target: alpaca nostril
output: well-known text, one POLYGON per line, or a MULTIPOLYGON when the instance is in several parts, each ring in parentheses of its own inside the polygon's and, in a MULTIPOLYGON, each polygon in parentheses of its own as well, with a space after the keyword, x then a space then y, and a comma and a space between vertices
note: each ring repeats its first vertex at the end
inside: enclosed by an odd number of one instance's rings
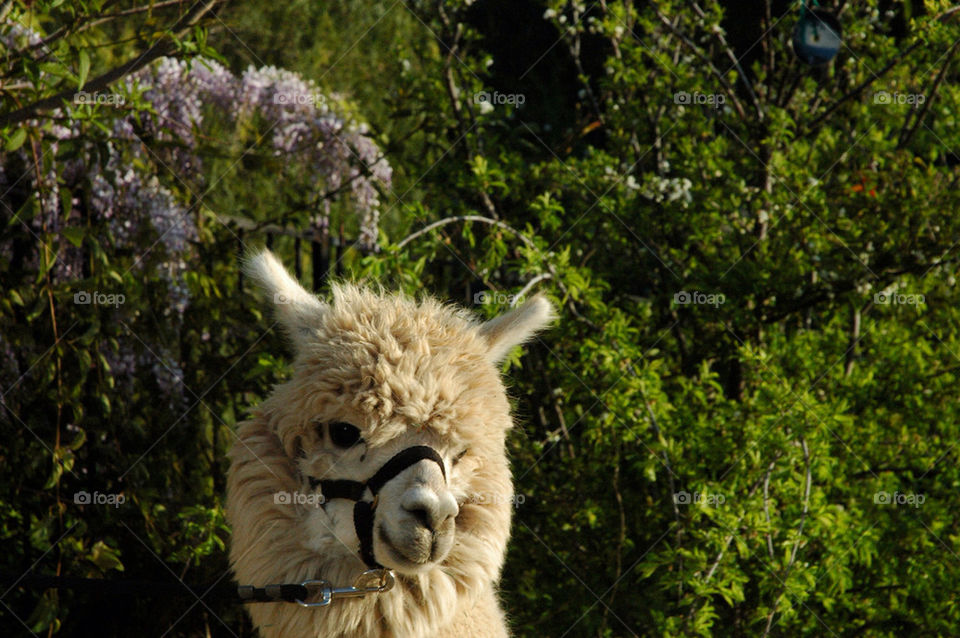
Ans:
POLYGON ((438 532, 443 526, 457 514, 458 507, 452 494, 445 491, 438 492, 424 487, 416 487, 406 492, 401 503, 402 510, 409 514, 420 526, 434 533, 438 532))
POLYGON ((430 517, 426 509, 422 508, 416 508, 407 510, 420 525, 431 531, 434 529, 431 523, 430 517))

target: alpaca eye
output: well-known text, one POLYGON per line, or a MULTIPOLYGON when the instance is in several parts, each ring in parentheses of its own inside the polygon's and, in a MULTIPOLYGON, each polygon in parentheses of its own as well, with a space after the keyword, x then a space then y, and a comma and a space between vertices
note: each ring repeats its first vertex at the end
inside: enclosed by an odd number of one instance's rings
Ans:
POLYGON ((462 458, 466 455, 469 450, 468 449, 464 449, 456 455, 452 461, 452 464, 455 465, 459 463, 462 458))
POLYGON ((329 431, 331 440, 335 446, 342 448, 347 448, 351 447, 360 441, 360 430, 356 427, 348 423, 342 422, 334 422, 329 424, 329 431))

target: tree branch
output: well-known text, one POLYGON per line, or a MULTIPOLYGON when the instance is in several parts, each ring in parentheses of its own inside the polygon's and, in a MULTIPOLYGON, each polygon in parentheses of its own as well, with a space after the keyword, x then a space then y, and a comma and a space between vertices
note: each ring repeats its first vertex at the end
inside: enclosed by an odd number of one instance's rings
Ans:
MULTIPOLYGON (((741 119, 746 119, 745 111, 733 88, 713 64, 699 49, 696 44, 691 41, 671 24, 668 18, 661 13, 655 3, 651 2, 650 4, 659 21, 665 25, 669 31, 679 39, 716 77, 730 98, 733 105, 741 119)), ((758 114, 761 118, 763 113, 758 111, 758 114)))
POLYGON ((923 44, 921 41, 917 41, 897 56, 871 78, 863 82, 831 104, 823 113, 807 122, 802 127, 805 131, 804 136, 807 136, 815 132, 815 127, 828 117, 842 104, 852 98, 857 97, 874 82, 878 80, 917 48, 923 44))
MULTIPOLYGON (((740 78, 747 90, 752 104, 757 111, 758 119, 762 121, 764 116, 760 103, 746 74, 734 52, 726 40, 719 25, 714 25, 711 31, 720 43, 729 58, 738 72, 740 78)), ((700 18, 705 20, 708 17, 696 1, 691 5, 700 18)))
POLYGON ((773 626, 773 620, 777 610, 779 602, 785 593, 787 586, 786 582, 792 567, 795 562, 801 541, 802 534, 809 508, 809 501, 812 479, 809 450, 805 440, 802 436, 798 438, 803 451, 805 468, 805 484, 801 517, 797 532, 797 539, 793 546, 790 558, 781 581, 780 591, 768 615, 766 628, 763 634, 764 638, 768 636, 773 626))
POLYGON ((856 357, 856 353, 857 345, 860 339, 861 321, 861 309, 854 303, 851 308, 851 325, 849 339, 849 344, 846 353, 845 369, 844 376, 849 377, 852 372, 856 357))
MULTIPOLYGON (((767 525, 771 525, 771 519, 769 513, 769 484, 771 475, 776 463, 776 459, 769 464, 764 480, 763 487, 763 500, 764 512, 767 525)), ((771 533, 768 531, 766 534, 766 540, 769 554, 771 561, 775 561, 775 555, 773 546, 771 533)))
MULTIPOLYGON (((94 15, 82 16, 75 20, 73 24, 63 26, 46 36, 38 42, 4 57, 0 64, 8 64, 23 57, 28 53, 37 49, 46 48, 52 43, 67 36, 78 34, 115 19, 141 13, 150 12, 174 6, 187 4, 189 0, 166 0, 159 2, 153 2, 149 4, 112 13, 102 13, 94 15)), ((112 5, 117 4, 118 0, 108 0, 100 9, 106 9, 112 5)), ((50 51, 46 51, 39 60, 46 58, 50 51)))
POLYGON ((955 40, 946 54, 946 59, 944 63, 932 85, 928 96, 915 119, 911 128, 904 133, 909 119, 909 113, 904 125, 904 129, 901 133, 897 148, 901 149, 905 147, 918 129, 936 97, 937 92, 944 79, 953 57, 960 43, 960 38, 955 40))
POLYGON ((518 300, 522 299, 524 296, 534 285, 540 281, 553 278, 550 273, 541 273, 533 278, 515 295, 513 300, 509 306, 513 307, 517 304, 518 300))
MULTIPOLYGON (((93 92, 106 88, 112 83, 158 59, 175 51, 175 45, 164 38, 151 46, 140 55, 102 74, 84 85, 84 89, 93 92)), ((17 123, 31 118, 39 111, 60 107, 64 101, 72 98, 78 89, 66 89, 54 95, 7 113, 0 114, 0 126, 17 123)), ((196 6, 175 24, 168 33, 180 39, 222 0, 210 0, 204 4, 196 6)))
POLYGON ((558 274, 553 264, 541 252, 534 242, 513 227, 499 220, 475 215, 463 215, 451 217, 436 221, 409 235, 399 242, 394 249, 398 251, 415 239, 434 229, 451 223, 468 221, 483 223, 496 226, 512 234, 543 257, 547 270, 560 289, 566 299, 567 307, 578 320, 588 325, 595 330, 600 329, 596 324, 582 315, 575 307, 568 290, 558 274))
MULTIPOLYGON (((852 98, 857 96, 874 82, 879 79, 916 49, 925 42, 918 40, 899 54, 870 79, 865 81, 832 104, 825 112, 806 123, 802 127, 807 131, 803 134, 804 138, 815 131, 814 127, 828 117, 843 103, 852 98)), ((943 21, 960 11, 960 5, 949 9, 934 17, 932 21, 943 21)))
MULTIPOLYGON (((728 535, 703 581, 703 587, 707 584, 716 571, 734 537, 737 532, 733 532, 728 535)), ((694 601, 684 619, 683 628, 685 629, 696 612, 698 607, 698 601, 694 601)), ((745 500, 749 500, 756 492, 762 484, 764 479, 760 477, 752 486, 747 495, 745 500)), ((776 462, 782 454, 778 450, 772 462, 776 462)))

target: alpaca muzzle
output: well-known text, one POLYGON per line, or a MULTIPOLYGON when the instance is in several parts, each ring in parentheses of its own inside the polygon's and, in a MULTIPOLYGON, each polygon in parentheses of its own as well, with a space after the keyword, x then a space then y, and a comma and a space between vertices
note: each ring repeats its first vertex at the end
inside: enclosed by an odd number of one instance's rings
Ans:
POLYGON ((421 445, 406 448, 397 453, 381 466, 375 474, 364 482, 340 479, 325 480, 307 476, 311 489, 315 489, 319 485, 325 500, 337 498, 355 501, 353 514, 355 531, 360 542, 360 555, 365 564, 371 569, 384 569, 374 556, 373 543, 374 520, 379 492, 387 483, 409 467, 424 460, 430 460, 437 463, 446 482, 445 464, 439 453, 430 446, 421 445), (363 500, 369 490, 371 500, 363 500))

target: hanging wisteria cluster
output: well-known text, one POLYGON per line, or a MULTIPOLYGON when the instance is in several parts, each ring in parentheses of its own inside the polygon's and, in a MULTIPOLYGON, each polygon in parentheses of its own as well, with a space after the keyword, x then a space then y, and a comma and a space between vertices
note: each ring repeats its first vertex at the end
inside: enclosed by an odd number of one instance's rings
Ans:
MULTIPOLYGON (((261 117, 267 125, 271 152, 307 169, 320 204, 315 223, 322 228, 328 225, 327 193, 349 192, 360 221, 359 245, 366 250, 376 249, 379 209, 378 187, 390 186, 392 170, 363 126, 334 115, 315 85, 294 73, 273 67, 251 68, 238 77, 214 60, 198 58, 189 62, 164 57, 155 64, 127 78, 126 91, 140 91, 152 110, 127 114, 114 120, 105 160, 101 153, 85 153, 82 157, 51 165, 39 180, 31 173, 31 184, 38 197, 41 213, 34 221, 35 229, 55 233, 67 222, 60 201, 60 186, 67 186, 73 193, 87 181, 91 196, 87 204, 92 218, 109 220, 117 242, 128 244, 142 238, 136 233, 146 221, 157 232, 171 262, 163 264, 175 286, 184 267, 182 256, 196 232, 191 213, 154 177, 140 176, 131 167, 135 160, 156 161, 172 169, 179 184, 202 183, 202 161, 197 151, 197 135, 203 129, 205 112, 228 116, 234 126, 251 117, 261 117), (162 143, 152 150, 144 142, 147 138, 162 143)), ((61 141, 81 138, 80 127, 54 124, 45 131, 50 144, 46 154, 55 157, 61 141)), ((78 275, 75 255, 61 255, 55 272, 59 280, 68 280, 78 275)), ((171 307, 182 314, 186 301, 183 290, 171 307)), ((0 188, 6 181, 2 168, 7 159, 0 155, 0 188)), ((59 108, 50 114, 55 123, 65 116, 59 108)), ((43 122, 33 119, 28 125, 39 128, 43 122)), ((12 30, 5 37, 13 41, 12 30)))
MULTIPOLYGON (((308 169, 318 201, 325 201, 324 194, 345 190, 351 194, 360 218, 360 245, 369 251, 376 248, 379 209, 378 186, 389 187, 393 172, 363 125, 349 122, 330 111, 326 98, 313 83, 292 72, 270 66, 259 69, 250 67, 238 78, 214 59, 197 58, 189 62, 164 57, 159 63, 132 76, 128 81, 131 88, 139 87, 156 112, 143 117, 145 132, 159 140, 179 142, 170 158, 178 170, 185 175, 197 174, 201 161, 194 151, 197 145, 196 131, 202 130, 205 109, 228 115, 236 126, 257 116, 265 122, 270 148, 275 155, 308 169)), ((316 224, 325 224, 325 206, 317 216, 316 224)))
MULTIPOLYGON (((345 194, 357 212, 360 227, 359 246, 375 251, 378 232, 378 187, 390 187, 391 169, 364 127, 334 114, 315 84, 292 72, 272 67, 250 68, 238 77, 214 60, 199 58, 187 61, 164 58, 126 78, 118 97, 140 94, 145 109, 117 109, 107 140, 96 145, 71 116, 70 107, 53 111, 46 118, 27 122, 27 126, 42 132, 46 145, 38 168, 28 146, 5 155, 0 151, 0 201, 11 215, 8 196, 17 187, 31 189, 40 211, 29 223, 31 234, 61 236, 65 229, 88 221, 107 223, 115 246, 141 255, 133 269, 156 268, 166 282, 170 302, 162 312, 177 331, 190 299, 184 279, 191 248, 198 235, 190 192, 195 205, 204 183, 199 145, 208 118, 215 118, 221 126, 238 128, 253 122, 264 130, 268 151, 309 175, 318 210, 313 221, 318 229, 329 228, 329 199, 345 194), (169 188, 144 167, 162 167, 161 173, 177 190, 169 188), (68 159, 59 160, 58 154, 67 142, 73 145, 68 159), (31 167, 13 178, 8 166, 31 167)), ((153 377, 168 396, 183 398, 182 373, 176 359, 159 344, 155 353, 133 354, 135 343, 121 343, 119 353, 104 347, 103 352, 116 376, 122 378, 141 368, 152 369, 153 377)), ((73 281, 82 277, 83 251, 63 240, 51 275, 57 283, 73 281)), ((0 43, 10 52, 40 43, 40 36, 21 25, 0 25, 0 43)), ((0 240, 0 251, 9 257, 13 239, 0 240)), ((38 257, 34 253, 25 267, 38 267, 38 257)))

